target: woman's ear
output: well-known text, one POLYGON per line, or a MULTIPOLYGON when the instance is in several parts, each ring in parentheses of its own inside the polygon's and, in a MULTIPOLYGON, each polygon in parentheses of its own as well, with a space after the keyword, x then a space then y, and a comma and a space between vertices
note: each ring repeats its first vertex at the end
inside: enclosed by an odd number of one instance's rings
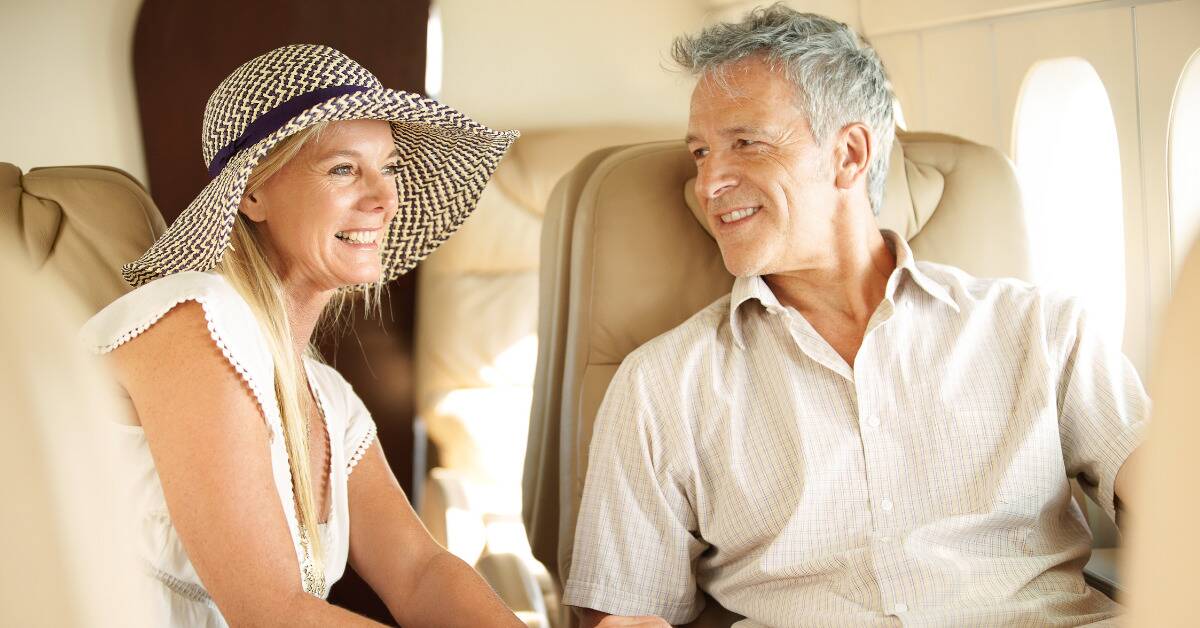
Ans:
POLYGON ((240 212, 246 216, 251 222, 260 223, 266 220, 266 211, 265 204, 252 193, 245 193, 242 197, 239 207, 240 212))

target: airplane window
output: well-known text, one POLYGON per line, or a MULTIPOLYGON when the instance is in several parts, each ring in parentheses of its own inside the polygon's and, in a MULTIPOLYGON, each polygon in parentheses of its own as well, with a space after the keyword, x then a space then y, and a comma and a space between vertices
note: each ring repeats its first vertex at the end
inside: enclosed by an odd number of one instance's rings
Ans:
POLYGON ((1079 295, 1092 316, 1115 344, 1123 339, 1125 300, 1124 224, 1119 147, 1113 114, 1106 89, 1091 64, 1080 58, 1062 58, 1037 63, 1026 76, 1019 100, 1014 135, 1016 165, 1024 197, 1033 257, 1034 278, 1038 285, 1079 295))
POLYGON ((439 96, 442 86, 443 64, 443 34, 439 8, 435 3, 431 3, 427 28, 425 83, 425 92, 428 97, 435 99, 439 96))
POLYGON ((1200 50, 1198 50, 1186 65, 1177 88, 1172 109, 1169 145, 1169 181, 1170 187, 1173 253, 1178 267, 1182 262, 1200 233, 1200 179, 1196 175, 1200 170, 1200 50))

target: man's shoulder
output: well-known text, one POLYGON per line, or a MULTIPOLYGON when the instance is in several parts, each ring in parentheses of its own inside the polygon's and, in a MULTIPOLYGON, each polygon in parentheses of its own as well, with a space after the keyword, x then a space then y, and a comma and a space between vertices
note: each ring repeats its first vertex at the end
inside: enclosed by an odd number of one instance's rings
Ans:
POLYGON ((1039 287, 1025 280, 1013 277, 982 277, 974 275, 963 269, 952 265, 926 261, 918 261, 917 266, 922 273, 948 290, 957 301, 965 300, 977 302, 999 302, 1032 304, 1042 302, 1056 302, 1070 299, 1064 295, 1039 287))
POLYGON ((629 353, 622 362, 622 369, 652 370, 672 369, 697 354, 718 349, 732 340, 728 330, 731 294, 725 294, 675 327, 652 338, 629 353))
POLYGON ((1053 337, 1075 325, 1080 318, 1087 315, 1081 297, 1066 291, 1038 286, 1021 279, 1010 277, 977 277, 960 268, 944 264, 921 261, 917 265, 926 276, 945 288, 960 307, 970 313, 985 313, 1001 324, 1024 326, 1032 322, 1044 326, 1053 337))

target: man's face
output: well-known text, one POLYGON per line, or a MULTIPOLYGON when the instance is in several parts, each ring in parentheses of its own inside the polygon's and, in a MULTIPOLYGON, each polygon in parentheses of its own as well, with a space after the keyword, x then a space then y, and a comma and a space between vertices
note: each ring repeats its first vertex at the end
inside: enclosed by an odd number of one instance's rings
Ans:
POLYGON ((798 108, 794 88, 784 75, 771 69, 762 59, 752 58, 727 65, 723 82, 704 75, 692 94, 687 142, 698 168, 695 192, 721 250, 726 268, 735 276, 763 275, 804 269, 828 254, 834 237, 834 216, 837 205, 832 149, 818 147, 804 113, 798 108))

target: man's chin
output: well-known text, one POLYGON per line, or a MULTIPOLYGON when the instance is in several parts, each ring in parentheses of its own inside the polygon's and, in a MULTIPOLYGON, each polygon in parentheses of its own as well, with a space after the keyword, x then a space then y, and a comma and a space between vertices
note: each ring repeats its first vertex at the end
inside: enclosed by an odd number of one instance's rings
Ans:
POLYGON ((762 274, 762 264, 758 263, 757 260, 753 260, 730 256, 732 257, 723 257, 724 264, 727 271, 735 277, 740 278, 755 276, 762 274))

